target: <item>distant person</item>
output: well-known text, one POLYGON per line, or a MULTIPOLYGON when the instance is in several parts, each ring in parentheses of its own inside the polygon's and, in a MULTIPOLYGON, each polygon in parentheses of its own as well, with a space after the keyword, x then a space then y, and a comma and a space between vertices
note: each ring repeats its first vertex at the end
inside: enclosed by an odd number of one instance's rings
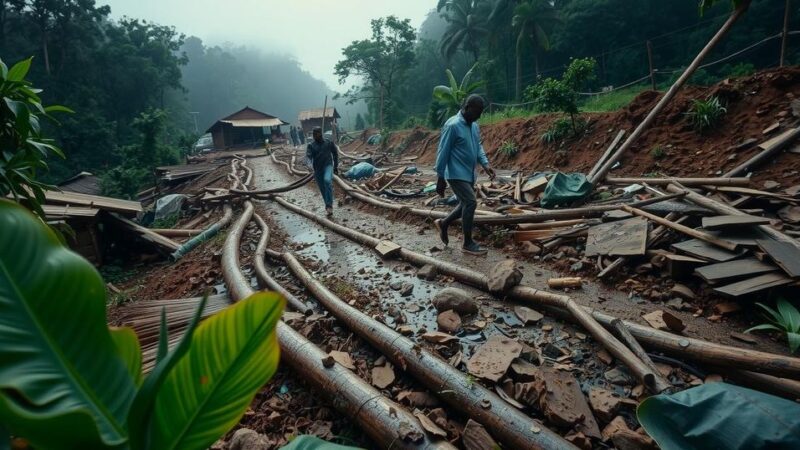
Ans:
POLYGON ((489 166, 489 162, 480 140, 479 128, 477 122, 486 106, 482 96, 472 94, 468 97, 459 112, 447 120, 441 131, 435 167, 438 176, 436 190, 442 198, 448 183, 459 201, 458 205, 446 218, 433 221, 439 230, 441 241, 448 246, 448 226, 461 217, 464 240, 462 250, 466 253, 477 255, 485 255, 488 251, 476 243, 472 237, 474 215, 477 205, 474 188, 476 177, 475 168, 479 163, 491 180, 495 177, 495 171, 489 166))
POLYGON ((304 145, 305 143, 305 136, 304 131, 301 126, 296 128, 297 132, 298 140, 300 145, 304 145))
POLYGON ((299 144, 297 133, 296 129, 292 126, 290 128, 290 136, 293 146, 297 147, 299 144))
POLYGON ((328 140, 323 139, 322 129, 316 126, 313 130, 313 141, 308 144, 306 152, 307 164, 313 168, 314 177, 322 195, 325 206, 327 216, 332 216, 333 198, 333 173, 338 174, 338 150, 335 144, 328 140))

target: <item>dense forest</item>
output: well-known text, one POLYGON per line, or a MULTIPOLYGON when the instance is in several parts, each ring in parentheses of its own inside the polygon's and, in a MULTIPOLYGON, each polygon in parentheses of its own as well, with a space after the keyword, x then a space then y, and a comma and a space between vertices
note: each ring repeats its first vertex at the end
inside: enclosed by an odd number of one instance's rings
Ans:
POLYGON ((147 182, 150 167, 179 161, 181 155, 214 120, 248 105, 294 122, 300 109, 321 106, 325 96, 334 94, 325 84, 304 71, 291 56, 264 53, 252 48, 205 46, 197 37, 186 37, 173 27, 127 18, 111 21, 109 6, 99 6, 92 0, 5 0, 0 3, 0 56, 8 66, 33 56, 29 79, 40 89, 45 103, 66 105, 75 114, 59 114, 59 126, 51 126, 46 130, 64 150, 66 159, 50 158, 48 172, 39 174, 47 181, 56 182, 83 171, 104 175, 107 193, 128 197, 147 182))
MULTIPOLYGON (((451 68, 457 81, 476 63, 473 79, 484 81, 480 90, 491 102, 502 105, 522 102, 525 88, 543 78, 561 76, 572 58, 595 58, 596 75, 588 90, 599 91, 604 87, 619 87, 641 79, 640 90, 650 86, 648 58, 647 42, 650 41, 657 84, 663 88, 673 81, 726 19, 730 10, 730 2, 720 2, 700 16, 697 0, 440 0, 421 25, 416 39, 408 44, 414 58, 407 70, 393 75, 392 96, 385 107, 385 126, 398 127, 420 124, 437 125, 429 120, 432 91, 435 85, 447 84, 446 69, 451 68)), ((730 75, 741 75, 758 69, 778 66, 785 2, 773 0, 754 0, 745 16, 715 49, 707 61, 712 63, 723 58, 727 59, 699 71, 692 80, 695 84, 709 84, 730 75)), ((370 122, 377 124, 379 120, 375 83, 368 83, 357 98, 367 98, 370 103, 370 122)), ((800 63, 800 36, 792 35, 789 39, 787 64, 800 63)), ((800 7, 794 2, 790 16, 789 30, 800 30, 800 7)))

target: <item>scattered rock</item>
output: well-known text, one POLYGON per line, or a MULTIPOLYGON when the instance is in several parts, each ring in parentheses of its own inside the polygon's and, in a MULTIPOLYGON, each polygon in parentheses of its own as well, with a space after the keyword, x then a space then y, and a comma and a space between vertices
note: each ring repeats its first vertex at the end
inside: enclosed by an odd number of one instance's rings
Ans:
POLYGON ((515 340, 499 335, 494 335, 489 338, 485 344, 481 345, 467 363, 467 368, 469 373, 477 377, 486 379, 497 382, 504 376, 512 361, 520 356, 522 349, 521 344, 515 340))
POLYGON ((622 416, 617 416, 602 430, 602 440, 607 441, 611 439, 613 435, 617 434, 620 430, 626 430, 630 431, 630 429, 622 416))
POLYGON ((420 336, 426 341, 438 344, 445 344, 459 340, 459 338, 442 332, 431 331, 423 334, 420 336))
POLYGON ((260 434, 253 430, 246 428, 241 428, 234 433, 229 444, 229 450, 269 450, 275 445, 265 436, 260 434))
POLYGON ((592 388, 589 394, 589 403, 597 418, 599 418, 601 422, 608 422, 613 419, 622 403, 622 399, 613 392, 605 389, 596 388, 592 388))
POLYGON ((535 408, 538 404, 539 395, 534 382, 527 382, 525 383, 514 383, 514 398, 518 401, 524 404, 535 408))
POLYGON ((534 381, 539 373, 539 369, 534 365, 522 359, 518 358, 513 360, 510 366, 511 372, 515 380, 523 382, 528 381, 534 381))
POLYGON ((753 345, 757 344, 758 340, 752 336, 748 334, 735 332, 731 332, 730 335, 731 338, 753 345))
POLYGON ((592 446, 591 439, 582 433, 578 432, 576 433, 571 433, 565 436, 565 440, 566 440, 582 450, 591 450, 592 446))
POLYGON ((556 345, 549 341, 542 350, 543 355, 552 359, 556 359, 562 356, 564 356, 568 353, 560 347, 556 345))
POLYGON ((515 316, 516 315, 524 325, 528 325, 539 322, 543 318, 542 314, 530 308, 522 306, 516 306, 514 309, 515 316))
POLYGON ((461 289, 449 287, 439 291, 433 299, 432 302, 438 311, 442 311, 453 310, 458 313, 464 315, 475 314, 478 310, 477 303, 467 292, 461 289))
POLYGON ((448 310, 439 314, 437 318, 437 323, 440 330, 447 333, 454 333, 460 329, 462 324, 462 321, 460 317, 456 312, 452 310, 448 310))
POLYGON ((389 286, 392 290, 398 291, 402 288, 403 284, 401 281, 397 280, 390 283, 389 286))
POLYGON ((406 282, 404 283, 403 283, 399 291, 402 296, 406 297, 411 295, 413 291, 414 287, 414 285, 410 283, 406 282))
POLYGON ((642 318, 652 327, 659 330, 667 331, 680 332, 685 329, 685 324, 679 319, 667 311, 657 310, 642 316, 642 318))
POLYGON ((413 327, 409 325, 399 325, 396 330, 400 333, 405 336, 408 336, 413 335, 415 331, 413 327))
POLYGON ((610 365, 613 361, 613 356, 605 349, 601 349, 601 350, 597 352, 597 356, 600 361, 607 365, 610 365))
POLYGON ((398 435, 403 441, 416 443, 420 442, 425 438, 424 433, 415 426, 414 424, 404 421, 399 424, 398 435))
POLYGON ((420 268, 417 272, 417 277, 430 281, 434 280, 438 274, 438 270, 434 265, 426 264, 420 268))
POLYGON ((337 351, 331 351, 329 354, 335 361, 344 367, 351 370, 355 370, 355 366, 349 353, 345 352, 337 351))
POLYGON ((611 435, 611 440, 617 450, 655 450, 658 448, 653 440, 648 436, 641 434, 629 429, 620 429, 611 435))
POLYGON ((332 356, 328 355, 322 358, 322 363, 325 368, 331 368, 335 364, 335 360, 332 356))
POLYGON ((391 365, 387 364, 388 365, 373 367, 372 372, 372 384, 380 389, 384 389, 390 386, 395 380, 395 374, 391 365))
POLYGON ((695 295, 691 289, 684 285, 677 282, 671 289, 671 293, 673 296, 681 298, 685 300, 691 300, 695 299, 695 295))
POLYGON ((462 443, 465 449, 466 450, 484 450, 500 448, 499 445, 486 430, 483 426, 471 419, 469 419, 462 433, 462 443))
POLYGON ((632 386, 634 382, 631 376, 626 372, 619 368, 614 368, 604 373, 604 378, 609 382, 616 385, 625 386, 632 386))
POLYGON ((504 293, 521 282, 523 275, 521 271, 516 266, 516 261, 509 259, 497 263, 490 271, 488 275, 488 285, 489 291, 496 293, 504 293))
POLYGON ((772 191, 778 189, 781 185, 780 183, 772 180, 767 180, 763 182, 763 186, 764 190, 768 191, 772 191))
POLYGON ((537 245, 530 241, 525 241, 520 244, 520 250, 523 255, 531 257, 540 255, 542 250, 540 246, 537 245))
POLYGON ((678 311, 682 311, 684 309, 688 306, 682 299, 678 298, 673 298, 666 302, 666 305, 671 308, 678 311))
POLYGON ((600 438, 601 434, 597 423, 581 390, 580 385, 575 377, 570 373, 549 368, 542 368, 540 378, 534 383, 539 396, 540 409, 548 421, 560 427, 573 427, 577 431, 594 438, 600 438))

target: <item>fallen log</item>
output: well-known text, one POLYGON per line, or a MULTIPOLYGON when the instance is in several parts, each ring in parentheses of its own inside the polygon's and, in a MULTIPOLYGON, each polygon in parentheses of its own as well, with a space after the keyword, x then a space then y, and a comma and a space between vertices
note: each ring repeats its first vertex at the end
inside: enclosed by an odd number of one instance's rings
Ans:
MULTIPOLYGON (((775 354, 737 347, 733 347, 678 335, 658 330, 632 322, 624 321, 630 332, 641 344, 676 356, 731 369, 744 369, 783 377, 800 378, 800 358, 775 354)), ((485 274, 407 249, 402 247, 399 253, 400 258, 420 267, 429 264, 436 267, 440 273, 450 276, 461 282, 489 292, 487 278, 485 274)), ((572 315, 562 305, 568 296, 544 291, 526 286, 516 286, 508 292, 507 297, 522 302, 534 302, 546 304, 548 309, 561 315, 572 315)), ((346 227, 316 215, 288 202, 280 197, 275 197, 275 201, 284 207, 306 217, 347 238, 373 248, 378 244, 380 240, 361 232, 346 227)), ((581 307, 605 327, 611 329, 611 323, 616 317, 585 307, 581 307)))
POLYGON ((170 257, 174 260, 177 260, 203 242, 217 234, 220 230, 229 224, 233 216, 233 211, 230 205, 226 204, 223 207, 223 217, 218 221, 207 228, 201 233, 183 244, 173 251, 170 257))
POLYGON ((746 187, 750 185, 750 178, 744 177, 730 178, 732 177, 704 178, 647 178, 625 177, 606 177, 605 182, 614 185, 625 185, 646 183, 650 185, 659 186, 664 186, 673 183, 679 183, 684 186, 725 186, 746 187))
POLYGON ((291 253, 283 252, 282 257, 288 268, 326 308, 349 328, 376 348, 400 368, 407 372, 434 392, 449 405, 483 425, 500 441, 512 448, 575 448, 559 435, 541 425, 509 404, 493 392, 474 382, 466 375, 432 352, 420 347, 413 341, 347 304, 324 286, 319 280, 315 279, 291 253))
POLYGON ((653 391, 660 392, 671 391, 673 387, 661 374, 659 370, 636 339, 632 335, 621 319, 614 319, 611 324, 617 335, 639 358, 646 365, 650 367, 653 378, 646 380, 653 385, 653 391))
POLYGON ((625 211, 647 219, 695 238, 730 251, 737 251, 739 244, 719 238, 705 232, 693 229, 677 223, 646 212, 639 209, 630 207, 626 205, 621 208, 625 211))

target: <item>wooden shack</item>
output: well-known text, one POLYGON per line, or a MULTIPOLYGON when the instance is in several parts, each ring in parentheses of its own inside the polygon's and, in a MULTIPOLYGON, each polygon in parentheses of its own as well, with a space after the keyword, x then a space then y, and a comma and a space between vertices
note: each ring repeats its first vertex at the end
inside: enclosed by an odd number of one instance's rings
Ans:
MULTIPOLYGON (((303 133, 307 136, 312 133, 313 128, 322 126, 323 112, 323 108, 316 108, 314 109, 304 110, 299 113, 298 117, 303 133)), ((333 129, 333 124, 341 117, 334 107, 326 107, 324 116, 325 118, 325 123, 323 132, 333 129)))
POLYGON ((211 133, 215 149, 222 150, 238 147, 262 146, 268 134, 264 129, 270 129, 270 135, 280 136, 280 126, 289 124, 279 118, 256 110, 247 106, 240 110, 215 122, 206 132, 211 133))

